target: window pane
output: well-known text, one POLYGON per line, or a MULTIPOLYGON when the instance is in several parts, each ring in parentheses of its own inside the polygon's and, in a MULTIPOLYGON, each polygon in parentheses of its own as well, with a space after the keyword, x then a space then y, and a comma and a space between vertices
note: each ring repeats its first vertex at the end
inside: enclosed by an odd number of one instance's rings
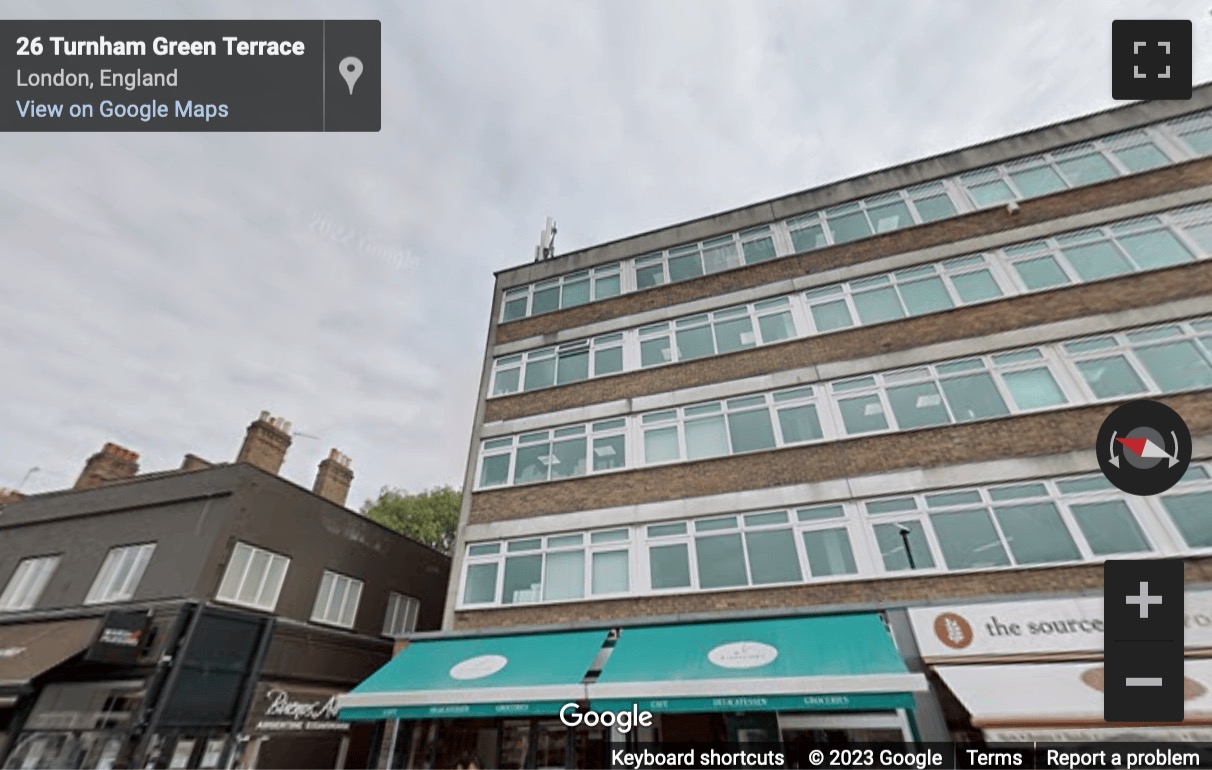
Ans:
POLYGON ((898 201, 889 204, 872 207, 868 209, 870 220, 873 224, 876 232, 882 233, 905 227, 914 224, 908 209, 905 203, 898 201))
POLYGON ((1132 172, 1140 172, 1167 165, 1170 161, 1160 150, 1151 143, 1147 143, 1130 148, 1114 151, 1115 157, 1132 172))
POLYGON ((1108 278, 1133 272, 1133 268, 1122 254, 1108 241, 1091 244, 1064 248, 1063 253, 1084 281, 1090 281, 1108 278))
POLYGON ((844 574, 853 574, 857 571, 847 531, 843 528, 803 532, 803 538, 810 574, 815 577, 844 574))
POLYGON ((790 231, 794 249, 798 252, 813 250, 827 245, 827 240, 821 225, 815 224, 808 227, 790 231))
POLYGON ((252 548, 242 543, 237 543, 234 547, 222 581, 217 593, 218 597, 230 599, 235 598, 246 568, 251 558, 252 548))
POLYGON ((495 486, 507 483, 508 479, 509 465, 510 458, 508 454, 502 454, 484 458, 482 464, 480 483, 481 487, 495 486))
POLYGON ((1053 169, 1047 166, 1030 169, 1011 171, 1010 175, 1025 198, 1033 198, 1066 189, 1067 185, 1053 169))
POLYGON ((1027 410, 1063 404, 1068 401, 1048 369, 1041 368, 1001 374, 1003 379, 1012 397, 1019 409, 1027 410))
POLYGON ((599 471, 624 467, 626 461, 625 456, 625 439, 623 435, 604 437, 595 437, 593 441, 593 471, 599 471))
MULTIPOLYGON (((252 555, 246 579, 241 586, 236 598, 240 602, 254 604, 269 565, 270 555, 267 551, 255 550, 252 555)), ((330 577, 326 572, 325 579, 330 577)))
POLYGON ((941 385, 949 405, 957 421, 962 422, 1000 417, 1009 414, 1009 410, 997 389, 992 376, 986 373, 975 374, 943 379, 941 385))
POLYGON ((677 430, 676 426, 663 428, 647 430, 644 434, 645 448, 645 463, 649 464, 679 459, 677 430))
POLYGON ((1182 133, 1182 137, 1186 142, 1190 148, 1200 155, 1212 154, 1212 128, 1204 128, 1182 133))
POLYGON ((888 425, 883 408, 878 396, 872 395, 839 401, 839 406, 847 434, 856 434, 886 429, 888 425))
POLYGON ((723 416, 702 419, 688 420, 685 425, 685 434, 687 459, 693 460, 720 456, 728 453, 728 442, 723 416))
POLYGON ((669 273, 671 282, 676 282, 697 277, 703 275, 701 257, 696 253, 675 257, 671 255, 668 260, 669 273))
POLYGON ((995 513, 1017 564, 1033 564, 1077 560, 1081 558, 1078 550, 1053 503, 1041 503, 996 507, 995 513))
POLYGON ((894 524, 878 524, 874 529, 886 571, 896 571, 910 569, 910 554, 915 569, 932 568, 935 564, 920 521, 904 521, 894 524), (909 530, 906 536, 908 540, 909 552, 905 548, 905 537, 902 536, 898 526, 904 527, 909 530))
POLYGON ((543 313, 551 312, 559 309, 560 286, 556 285, 540 290, 536 290, 533 296, 532 311, 532 315, 537 315, 543 313))
POLYGON ((1014 263, 1014 267, 1027 290, 1041 290, 1070 283, 1069 279, 1054 256, 1051 255, 1032 259, 1024 260, 1014 263))
POLYGON ((590 282, 588 278, 565 283, 563 287, 561 302, 561 308, 567 308, 589 303, 590 299, 590 282))
POLYGON ((1150 270, 1193 261, 1194 257, 1186 247, 1168 230, 1159 230, 1151 232, 1120 236, 1119 242, 1143 270, 1150 270))
POLYGON ((672 360, 669 336, 664 336, 641 341, 641 367, 647 367, 667 363, 672 360))
POLYGON ((695 545, 699 576, 699 588, 704 589, 732 586, 746 585, 747 577, 740 533, 695 538, 695 545))
POLYGON ((1097 153, 1090 154, 1060 161, 1057 164, 1065 175, 1074 186, 1085 185, 1117 177, 1116 171, 1102 155, 1097 153))
POLYGON ((517 452, 514 473, 514 484, 546 480, 548 476, 548 456, 550 452, 550 444, 545 443, 535 445, 520 447, 517 452))
POLYGON ((636 271, 637 279, 637 289, 643 289, 661 285, 664 281, 664 267, 662 263, 641 267, 637 267, 636 271))
POLYGON ((1133 553, 1151 550, 1138 523, 1125 502, 1118 500, 1103 502, 1071 505, 1070 509, 1078 525, 1086 539, 1094 555, 1099 556, 1123 553, 1133 553))
POLYGON ((517 392, 519 383, 521 370, 519 367, 507 370, 502 370, 497 372, 494 379, 494 395, 502 395, 517 392))
POLYGON ((860 211, 849 214, 838 216, 830 216, 827 221, 834 237, 834 242, 839 244, 863 238, 872 234, 868 224, 865 215, 860 211))
POLYGON ((529 360, 526 365, 525 382, 524 389, 528 391, 540 388, 549 387, 554 384, 555 376, 556 361, 554 357, 541 360, 529 360))
POLYGON ((942 553, 945 564, 952 569, 980 568, 1006 565, 1010 563, 987 510, 971 511, 931 515, 931 519, 942 553))
POLYGON ((612 275, 596 278, 594 282, 594 293, 595 299, 599 300, 619 295, 621 290, 621 283, 619 275, 612 275))
POLYGON ((792 529, 746 532, 745 537, 753 585, 798 581, 802 580, 802 574, 792 529))
POLYGON ((766 237, 744 243, 743 247, 745 263, 750 265, 776 258, 777 256, 772 238, 766 237))
POLYGON ((1137 348, 1135 352, 1154 379, 1165 393, 1212 386, 1212 369, 1193 342, 1185 340, 1164 344, 1137 348))
POLYGON ((903 318, 904 312, 894 289, 889 287, 868 291, 853 294, 853 300, 862 324, 871 324, 903 318))
POLYGON ((600 349, 594 352, 594 376, 601 376, 623 371, 623 351, 622 347, 613 347, 615 348, 600 349))
POLYGON ((981 184, 965 184, 966 188, 975 205, 980 208, 986 207, 1013 200, 1015 196, 1011 189, 1004 181, 999 179, 981 184))
POLYGON ((702 258, 706 274, 713 274, 731 268, 741 266, 735 243, 730 239, 725 243, 710 245, 704 244, 702 258))
POLYGON ((520 603, 538 601, 541 579, 542 557, 538 555, 510 557, 505 560, 502 595, 502 604, 520 603))
POLYGON ((815 404, 779 409, 778 414, 780 426, 784 443, 795 443, 814 440, 823 438, 823 432, 815 404))
POLYGON ((754 347, 756 343, 750 318, 744 317, 736 319, 715 323, 715 335, 718 352, 722 354, 732 351, 754 347))
POLYGON ((551 464, 551 478, 555 479, 583 475, 586 471, 587 442, 586 438, 554 442, 554 459, 548 460, 551 464))
POLYGON ((923 222, 931 222, 955 216, 956 211, 949 198, 945 196, 935 196, 928 198, 914 200, 915 206, 923 222))
POLYGON ((268 609, 273 609, 284 578, 285 572, 290 560, 278 555, 272 555, 267 576, 255 601, 258 606, 268 609))
POLYGON ((480 603, 489 603, 495 600, 494 594, 496 584, 498 564, 494 563, 476 564, 468 566, 463 602, 467 604, 480 603))
POLYGON ((791 313, 786 311, 760 317, 758 321, 762 342, 766 344, 794 337, 796 333, 791 313))
POLYGON ((942 311, 954 307, 953 303, 941 278, 935 277, 930 279, 902 284, 900 288, 901 296, 910 316, 942 311))
POLYGON ((769 411, 764 409, 747 412, 728 414, 728 424, 733 453, 762 450, 774 448, 775 444, 773 429, 769 411))
POLYGON ((978 302, 1003 296, 996 281, 988 270, 979 270, 973 272, 952 276, 951 280, 962 302, 967 303, 978 302))
POLYGON ((679 362, 710 356, 715 353, 711 327, 705 326, 687 330, 680 330, 676 332, 679 362))
POLYGON ((594 553, 592 559, 592 594, 621 593, 629 590, 629 564, 628 551, 624 550, 600 552, 594 553))
POLYGON ((1212 492, 1202 492, 1193 494, 1173 495, 1162 498, 1162 503, 1177 528, 1189 547, 1194 548, 1212 547, 1212 516, 1207 515, 1212 508, 1212 492))
POLYGON ((1076 366, 1096 397, 1105 398, 1142 393, 1146 391, 1146 386, 1124 356, 1118 355, 1113 357, 1076 362, 1076 366))
POLYGON ((674 545, 650 547, 649 551, 651 583, 652 589, 660 589, 684 587, 690 587, 690 568, 687 544, 675 544, 674 545))
POLYGON ((888 388, 888 398, 899 429, 906 430, 935 425, 948 424, 950 420, 935 383, 919 383, 911 385, 888 388))
POLYGON ((817 330, 822 333, 838 329, 850 327, 853 323, 849 309, 843 299, 830 302, 813 305, 811 310, 817 330))
POLYGON ((589 351, 586 349, 572 354, 561 354, 558 359, 557 383, 562 384, 589 379, 589 351))
POLYGON ((543 584, 543 600, 555 600, 581 598, 584 593, 584 551, 579 551, 549 553, 546 558, 545 572, 543 584))
POLYGON ((526 314, 527 298, 525 295, 520 298, 506 301, 504 306, 503 321, 509 321, 524 317, 526 314))

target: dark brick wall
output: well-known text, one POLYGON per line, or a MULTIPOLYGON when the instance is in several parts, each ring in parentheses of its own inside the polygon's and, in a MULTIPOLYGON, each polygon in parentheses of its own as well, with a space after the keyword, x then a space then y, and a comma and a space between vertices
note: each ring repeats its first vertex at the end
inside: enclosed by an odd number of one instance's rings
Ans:
MULTIPOLYGON (((571 309, 502 324, 496 329, 495 345, 624 316, 834 268, 1047 221, 1157 195, 1212 183, 1212 159, 1200 159, 1173 166, 1022 202, 1018 214, 1010 215, 1003 206, 934 223, 908 228, 848 244, 822 249, 749 267, 678 283, 662 288, 637 292, 571 309)), ((508 286, 498 286, 498 295, 508 286)))
MULTIPOLYGON (((970 423, 870 436, 799 447, 583 477, 561 481, 473 493, 468 524, 530 518, 543 515, 704 496, 910 469, 1091 449, 1101 423, 1116 404, 1104 403, 1083 407, 970 423)), ((1182 415, 1193 435, 1212 433, 1212 401, 1207 390, 1159 399, 1182 415)))
MULTIPOLYGON (((862 604, 886 607, 908 604, 979 601, 988 596, 1098 590, 1103 586, 1102 564, 1083 565, 926 576, 849 581, 718 592, 626 598, 554 605, 522 605, 498 609, 457 612, 454 629, 504 628, 531 625, 565 624, 715 612, 725 613, 772 609, 825 608, 831 606, 862 604)), ((1212 581, 1212 557, 1186 559, 1184 576, 1189 584, 1212 581)))
POLYGON ((1129 308, 1159 305, 1186 298, 1212 294, 1212 262, 1205 262, 1035 294, 829 334, 799 339, 724 355, 488 400, 485 405, 485 423, 551 412, 591 404, 727 381, 830 362, 850 360, 929 344, 991 334, 1129 308))

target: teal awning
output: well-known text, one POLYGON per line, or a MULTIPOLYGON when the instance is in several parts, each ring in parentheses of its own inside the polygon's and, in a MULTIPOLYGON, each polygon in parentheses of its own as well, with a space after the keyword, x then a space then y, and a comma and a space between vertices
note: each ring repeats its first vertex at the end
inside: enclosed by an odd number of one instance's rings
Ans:
POLYGON ((604 643, 606 630, 580 632, 417 641, 412 643, 351 692, 338 698, 339 719, 352 721, 363 720, 506 716, 555 715, 564 703, 586 699, 583 679, 604 643))
POLYGON ((655 712, 855 710, 878 710, 913 707, 912 693, 928 689, 924 675, 909 673, 880 616, 871 613, 623 629, 598 681, 587 688, 592 708, 600 711, 638 708, 655 712))

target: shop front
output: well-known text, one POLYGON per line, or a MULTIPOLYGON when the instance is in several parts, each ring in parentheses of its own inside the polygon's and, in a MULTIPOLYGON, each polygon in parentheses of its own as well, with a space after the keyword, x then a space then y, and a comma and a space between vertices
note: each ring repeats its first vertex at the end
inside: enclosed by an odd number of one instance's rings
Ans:
POLYGON ((908 611, 919 649, 947 715, 948 726, 956 739, 978 737, 990 742, 1043 741, 1085 742, 1094 741, 1212 740, 1212 661, 1206 658, 1212 651, 1212 591, 1190 591, 1185 594, 1185 720, 1179 725, 1109 725, 1103 721, 1103 598, 1098 596, 917 608, 908 611))
POLYGON ((908 672, 880 615, 862 614, 646 627, 548 634, 427 640, 410 643, 389 664, 339 700, 342 720, 386 720, 388 739, 380 767, 454 767, 474 760, 477 766, 509 768, 601 766, 612 743, 650 742, 715 744, 742 748, 748 745, 840 746, 867 741, 914 742, 913 693, 927 690, 925 677, 908 672), (600 714, 628 715, 603 728, 600 714))
POLYGON ((241 766, 251 768, 344 768, 350 745, 350 723, 338 720, 337 697, 342 691, 328 688, 306 687, 289 682, 263 681, 257 686, 245 731, 246 745, 241 766))

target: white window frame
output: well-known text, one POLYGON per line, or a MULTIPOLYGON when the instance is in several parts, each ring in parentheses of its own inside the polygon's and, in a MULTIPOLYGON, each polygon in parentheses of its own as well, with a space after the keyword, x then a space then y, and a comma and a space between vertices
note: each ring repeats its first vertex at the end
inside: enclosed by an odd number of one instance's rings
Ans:
MULTIPOLYGON (((1153 345, 1182 341, 1192 342, 1197 350, 1202 350, 1205 364, 1212 368, 1212 350, 1206 341, 1212 329, 1212 322, 1208 319, 1193 319, 1182 321, 1111 333, 1086 337, 1061 343, 1065 360, 1071 365, 1073 380, 1091 402, 1168 394, 1173 393, 1163 388, 1138 355, 1139 350, 1153 345), (1090 385, 1077 367, 1080 362, 1121 355, 1145 386, 1146 390, 1138 394, 1124 394, 1105 399, 1096 397, 1090 385), (1132 339, 1133 335, 1145 334, 1171 328, 1175 329, 1169 336, 1150 339, 1132 339), (1105 339, 1108 344, 1104 347, 1075 352, 1070 347, 1105 339)), ((1187 389, 1173 392, 1191 392, 1187 389)))
POLYGON ((388 602, 381 635, 392 638, 402 637, 415 632, 419 618, 420 604, 420 599, 414 596, 394 591, 390 591, 388 595, 388 602))
POLYGON ((24 558, 17 565, 9 581, 0 595, 0 612, 13 612, 31 609, 36 605, 50 580, 53 576, 61 559, 61 553, 24 558))
POLYGON ((315 623, 342 628, 351 629, 356 625, 357 615, 364 586, 363 580, 331 570, 326 569, 323 573, 311 614, 310 620, 315 623), (339 606, 334 608, 333 601, 338 584, 344 586, 339 606), (356 587, 356 593, 353 597, 352 609, 349 606, 351 593, 356 587), (335 620, 330 612, 336 608, 335 620), (326 597, 324 592, 327 583, 328 589, 326 597), (324 608, 320 607, 322 597, 324 608), (348 623, 345 619, 348 610, 348 623))
POLYGON ((285 555, 259 547, 243 541, 236 541, 233 545, 225 569, 215 593, 215 600, 225 603, 270 612, 275 610, 289 570, 291 559, 285 555), (257 556, 262 554, 267 557, 264 571, 259 578, 253 601, 244 601, 238 598, 250 576, 250 572, 257 556), (221 593, 229 571, 236 562, 237 552, 247 552, 248 557, 243 566, 241 575, 231 595, 221 593), (275 564, 283 564, 281 575, 276 586, 269 586, 271 596, 266 603, 255 600, 266 591, 268 578, 273 573, 275 564))
POLYGON ((156 547, 156 542, 114 547, 110 549, 84 601, 86 605, 122 602, 132 599, 156 547))

